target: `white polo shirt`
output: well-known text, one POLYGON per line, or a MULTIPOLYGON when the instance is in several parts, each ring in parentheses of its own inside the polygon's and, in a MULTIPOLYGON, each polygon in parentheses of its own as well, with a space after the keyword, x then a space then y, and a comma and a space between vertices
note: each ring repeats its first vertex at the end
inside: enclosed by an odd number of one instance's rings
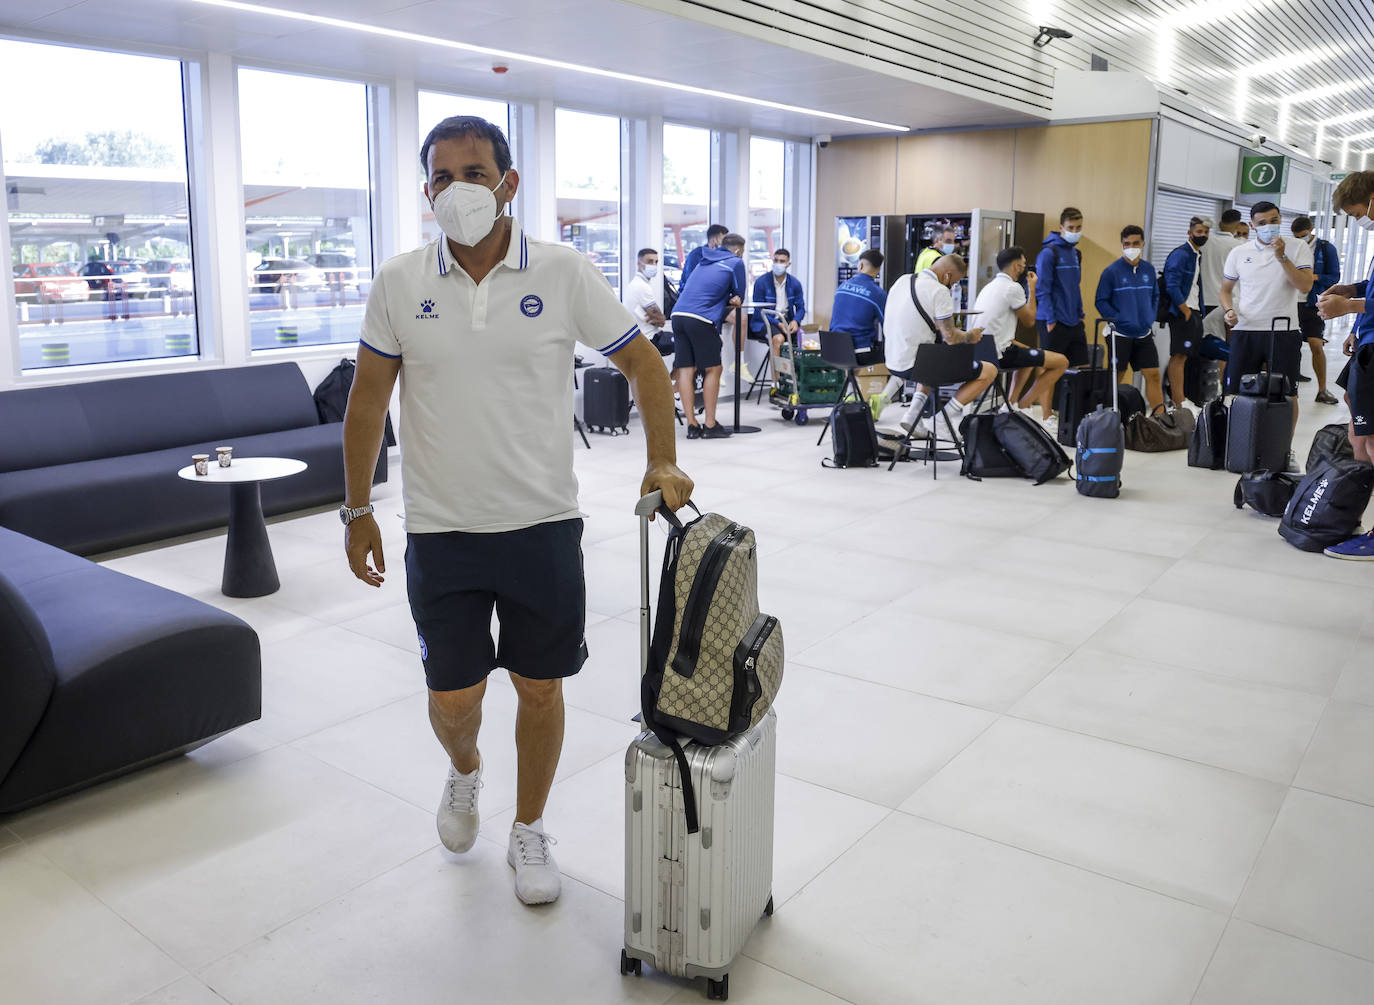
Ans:
POLYGON ((641 331, 601 273, 574 248, 527 238, 512 219, 508 254, 478 286, 456 262, 444 237, 385 262, 372 283, 360 339, 368 351, 399 360, 403 489, 407 530, 414 533, 507 531, 579 516, 573 461, 573 347, 578 340, 608 356, 628 345, 641 331))
MULTIPOLYGON (((922 317, 912 300, 912 274, 907 274, 898 278, 889 289, 883 327, 886 349, 886 362, 891 371, 909 371, 914 364, 919 344, 936 341, 936 334, 922 317)), ((952 318, 954 311, 950 290, 939 282, 933 271, 926 269, 915 276, 915 293, 922 306, 935 322, 952 318)))
POLYGON ((971 323, 984 329, 984 337, 993 337, 999 359, 1013 341, 1017 332, 1017 320, 1015 312, 1026 305, 1028 301, 1027 291, 1004 272, 1000 272, 979 292, 974 309, 982 313, 975 314, 971 323))
MULTIPOLYGON (((1244 331, 1269 332, 1274 318, 1287 317, 1295 333, 1298 329, 1296 303, 1298 292, 1274 253, 1273 247, 1253 239, 1232 250, 1226 260, 1222 276, 1237 282, 1238 297, 1234 299, 1238 320, 1237 329, 1244 331)), ((1313 263, 1313 253, 1309 246, 1297 240, 1285 240, 1285 253, 1297 269, 1311 271, 1313 263)))
POLYGON ((638 322, 640 332, 647 337, 653 337, 663 329, 648 322, 646 307, 658 305, 658 300, 651 284, 641 273, 637 273, 626 285, 622 301, 625 307, 631 311, 638 322))

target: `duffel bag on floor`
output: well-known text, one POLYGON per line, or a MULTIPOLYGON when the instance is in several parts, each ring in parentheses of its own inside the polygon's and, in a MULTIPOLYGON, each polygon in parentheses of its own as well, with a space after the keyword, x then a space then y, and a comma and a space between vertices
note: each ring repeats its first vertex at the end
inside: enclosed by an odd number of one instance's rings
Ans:
POLYGON ((1003 449, 996 435, 992 413, 984 412, 973 415, 965 416, 961 422, 959 432, 964 444, 964 453, 960 474, 976 481, 985 478, 1010 477, 1024 477, 1025 473, 1003 449))
POLYGON ((1040 423, 1018 411, 994 415, 993 428, 999 444, 1008 457, 1030 478, 1038 485, 1056 477, 1071 468, 1071 462, 1062 448, 1040 423))
POLYGON ((1262 470, 1241 475, 1234 490, 1234 504, 1238 510, 1248 505, 1257 512, 1270 517, 1282 517, 1298 485, 1298 479, 1285 473, 1262 470))
POLYGON ((1335 423, 1323 427, 1316 432, 1306 460, 1305 471, 1310 472, 1325 461, 1340 459, 1354 459, 1354 452, 1349 440, 1347 425, 1343 423, 1335 423))
POLYGON ((1355 460, 1326 461, 1305 476, 1290 500, 1278 529, 1283 538, 1301 550, 1319 552, 1332 545, 1347 540, 1356 534, 1374 488, 1374 466, 1355 460))
POLYGON ((1150 416, 1137 415, 1125 426, 1125 440, 1127 449, 1144 452, 1160 452, 1187 449, 1196 422, 1191 411, 1181 407, 1169 412, 1160 404, 1150 416))

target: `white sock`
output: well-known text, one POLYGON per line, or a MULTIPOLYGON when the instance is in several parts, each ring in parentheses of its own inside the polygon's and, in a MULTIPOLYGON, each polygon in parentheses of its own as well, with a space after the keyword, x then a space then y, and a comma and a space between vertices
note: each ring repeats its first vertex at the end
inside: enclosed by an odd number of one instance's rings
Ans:
POLYGON ((895 376, 890 376, 881 393, 882 397, 886 400, 891 400, 892 396, 904 386, 904 380, 895 376))
POLYGON ((527 825, 528 828, 541 834, 544 833, 542 821, 542 816, 533 822, 527 825))
POLYGON ((903 415, 901 421, 905 424, 910 424, 915 422, 920 415, 926 404, 928 396, 925 392, 918 390, 903 415))
POLYGON ((956 399, 951 399, 943 409, 953 424, 957 428, 959 421, 962 417, 966 407, 956 399))

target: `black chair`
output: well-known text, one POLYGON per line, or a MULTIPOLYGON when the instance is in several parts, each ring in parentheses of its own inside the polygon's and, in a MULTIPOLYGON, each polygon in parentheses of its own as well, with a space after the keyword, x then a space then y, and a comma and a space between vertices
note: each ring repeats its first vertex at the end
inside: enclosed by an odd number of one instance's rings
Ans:
MULTIPOLYGON (((852 335, 842 332, 820 331, 819 336, 821 358, 827 365, 845 371, 846 377, 836 399, 835 408, 848 399, 851 394, 861 402, 863 398, 856 372, 859 365, 852 335)), ((820 445, 831 428, 834 416, 833 408, 821 431, 816 445, 820 445)))
MULTIPOLYGON (((918 348, 912 371, 916 384, 932 389, 920 417, 930 416, 930 428, 921 455, 924 462, 934 464, 933 476, 938 480, 938 464, 940 460, 963 460, 962 442, 943 409, 959 387, 976 376, 976 346, 972 344, 923 343, 918 348), (942 438, 939 429, 939 419, 944 419, 947 435, 942 438), (942 444, 954 449, 942 449, 942 444)), ((912 433, 904 430, 901 444, 909 449, 912 433)), ((889 470, 895 468, 895 459, 905 453, 899 445, 889 470)))

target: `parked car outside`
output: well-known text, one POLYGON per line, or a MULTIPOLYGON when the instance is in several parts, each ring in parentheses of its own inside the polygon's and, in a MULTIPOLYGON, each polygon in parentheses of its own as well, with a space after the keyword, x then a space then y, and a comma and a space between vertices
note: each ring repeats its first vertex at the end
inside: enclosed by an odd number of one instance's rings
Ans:
POLYGON ((192 262, 188 259, 155 259, 144 263, 144 268, 148 274, 151 289, 180 293, 193 293, 192 262))
POLYGON ((280 293, 283 288, 310 291, 318 291, 328 289, 324 271, 306 260, 283 258, 268 258, 254 268, 253 291, 260 293, 280 293))
POLYGON ((150 294, 151 287, 148 275, 139 263, 126 260, 88 262, 80 269, 80 275, 84 277, 90 290, 100 292, 104 299, 122 298, 145 298, 150 294))
POLYGON ((307 257, 309 262, 324 271, 327 283, 334 287, 360 289, 361 278, 354 255, 334 251, 317 253, 307 257))
POLYGON ((72 265, 67 263, 26 263, 13 266, 16 300, 40 303, 73 302, 86 301, 89 297, 89 291, 86 284, 77 275, 72 265))

